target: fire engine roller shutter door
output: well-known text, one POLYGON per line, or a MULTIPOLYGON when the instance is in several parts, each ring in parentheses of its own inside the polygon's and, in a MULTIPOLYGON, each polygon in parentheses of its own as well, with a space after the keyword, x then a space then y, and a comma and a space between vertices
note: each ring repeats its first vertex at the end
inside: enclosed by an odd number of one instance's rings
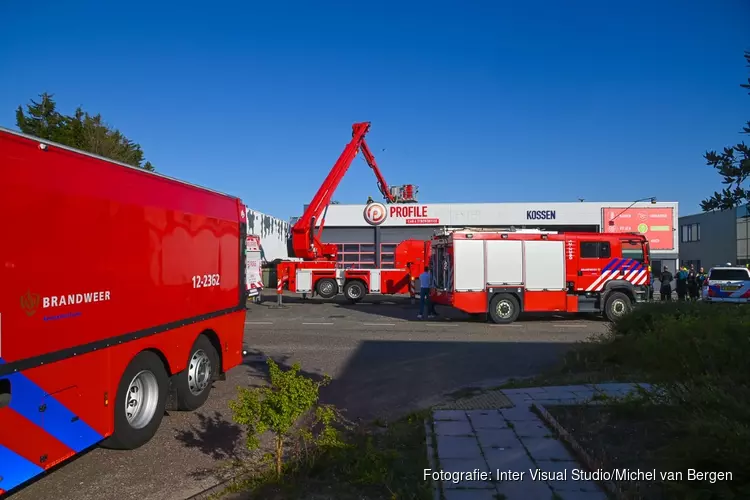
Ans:
POLYGON ((484 253, 485 249, 483 240, 454 240, 454 275, 455 291, 479 291, 485 289, 485 276, 484 269, 485 257, 484 253))
POLYGON ((523 283, 523 252, 522 241, 518 240, 486 240, 486 277, 487 285, 519 285, 523 283))
POLYGON ((525 273, 526 289, 530 291, 548 290, 553 291, 565 290, 565 262, 564 241, 557 241, 539 240, 537 241, 524 241, 525 267, 525 273))

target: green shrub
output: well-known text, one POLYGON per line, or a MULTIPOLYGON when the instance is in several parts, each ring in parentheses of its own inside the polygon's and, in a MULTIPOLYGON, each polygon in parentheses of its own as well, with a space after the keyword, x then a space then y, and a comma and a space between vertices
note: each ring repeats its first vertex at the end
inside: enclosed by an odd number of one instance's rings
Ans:
POLYGON ((273 456, 277 476, 281 476, 286 443, 292 441, 305 447, 315 445, 326 447, 339 445, 338 432, 335 426, 338 414, 333 407, 318 405, 319 389, 330 382, 328 375, 319 383, 299 373, 301 367, 296 362, 288 371, 283 371, 272 359, 268 358, 270 385, 266 387, 246 388, 240 386, 237 398, 229 402, 234 421, 245 428, 247 432, 247 448, 253 450, 259 448, 261 435, 270 430, 274 438, 274 449, 273 456), (304 425, 303 418, 314 411, 314 417, 310 425, 304 425), (321 428, 317 436, 312 432, 315 427, 321 428))

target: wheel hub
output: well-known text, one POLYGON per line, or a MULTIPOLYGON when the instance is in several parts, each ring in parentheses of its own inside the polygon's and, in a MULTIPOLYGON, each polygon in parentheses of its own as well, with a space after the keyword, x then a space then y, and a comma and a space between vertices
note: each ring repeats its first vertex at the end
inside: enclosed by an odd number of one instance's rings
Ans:
POLYGON ((138 373, 131 381, 128 387, 125 402, 125 412, 128 423, 135 429, 140 429, 146 426, 152 420, 157 408, 159 396, 159 388, 157 380, 155 376, 152 372, 144 370, 138 373))
POLYGON ((612 307, 612 311, 614 315, 620 316, 624 314, 627 310, 626 304, 622 300, 616 299, 618 300, 613 301, 612 307))
POLYGON ((321 284, 321 291, 323 295, 328 295, 332 293, 333 287, 332 283, 331 283, 327 281, 322 283, 321 284))
POLYGON ((199 395, 204 391, 211 381, 212 372, 211 361, 205 351, 201 349, 195 351, 189 363, 188 370, 188 384, 190 392, 194 395, 199 395))
POLYGON ((360 287, 355 285, 349 288, 349 296, 352 298, 358 298, 360 297, 361 293, 360 287))
POLYGON ((513 313, 513 306, 508 300, 502 300, 497 303, 496 310, 498 316, 503 319, 506 319, 511 317, 513 313))

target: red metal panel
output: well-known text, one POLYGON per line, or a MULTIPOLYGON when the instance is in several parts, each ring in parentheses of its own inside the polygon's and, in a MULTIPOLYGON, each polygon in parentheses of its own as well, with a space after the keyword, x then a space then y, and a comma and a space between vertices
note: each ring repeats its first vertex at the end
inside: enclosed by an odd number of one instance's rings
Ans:
POLYGON ((579 308, 578 303, 578 295, 569 294, 565 297, 567 298, 567 302, 566 306, 567 312, 572 313, 578 312, 579 308))
POLYGON ((0 429, 8 429, 2 436, 3 445, 29 461, 45 469, 49 468, 76 454, 73 450, 69 448, 23 416, 12 410, 5 408, 0 410, 0 429))
POLYGON ((239 301, 239 241, 238 200, 202 189, 51 146, 44 152, 35 141, 3 133, 0 137, 4 158, 0 210, 18 215, 5 220, 3 230, 19 243, 0 247, 2 287, 0 294, 3 304, 19 304, 3 311, 3 329, 25 331, 25 335, 3 337, 2 356, 7 362, 48 353, 116 335, 236 306, 239 301))
POLYGON ((524 311, 533 312, 549 312, 566 311, 567 303, 567 296, 566 291, 526 291, 524 294, 524 311))

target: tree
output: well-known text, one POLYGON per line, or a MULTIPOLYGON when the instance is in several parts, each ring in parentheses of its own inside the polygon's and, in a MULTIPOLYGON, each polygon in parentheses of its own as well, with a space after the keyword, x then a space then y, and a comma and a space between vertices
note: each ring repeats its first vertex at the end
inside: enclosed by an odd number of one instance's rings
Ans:
MULTIPOLYGON (((730 209, 750 202, 750 190, 743 187, 750 176, 750 148, 743 141, 733 146, 725 147, 722 152, 710 151, 706 152, 704 157, 708 165, 713 167, 722 177, 722 184, 727 185, 721 192, 716 192, 709 198, 701 202, 701 208, 705 212, 730 209)), ((750 134, 750 120, 743 129, 742 134, 750 134)), ((744 57, 750 68, 750 51, 745 51, 744 57)), ((750 77, 748 82, 740 86, 745 89, 750 90, 750 77)))
POLYGON ((155 169, 151 163, 145 160, 141 146, 126 137, 118 129, 113 129, 104 122, 100 114, 91 115, 79 106, 73 115, 65 115, 59 112, 52 94, 42 93, 39 102, 31 100, 25 111, 21 105, 16 110, 16 124, 23 133, 68 146, 147 170, 154 171, 155 169))

